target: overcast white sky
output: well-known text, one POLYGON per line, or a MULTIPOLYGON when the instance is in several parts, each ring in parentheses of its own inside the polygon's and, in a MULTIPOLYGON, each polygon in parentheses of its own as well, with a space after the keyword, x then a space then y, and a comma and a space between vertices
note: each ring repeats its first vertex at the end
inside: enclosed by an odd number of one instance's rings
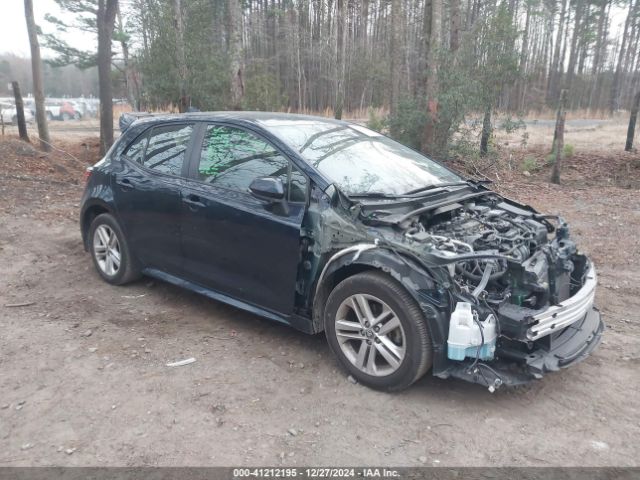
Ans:
MULTIPOLYGON (((30 52, 24 13, 24 0, 0 0, 0 17, 2 21, 0 25, 0 53, 12 53, 23 56, 29 56, 30 52)), ((33 0, 36 23, 42 28, 45 33, 55 33, 55 28, 44 19, 46 13, 68 21, 73 20, 61 12, 54 0, 33 0)), ((95 36, 86 33, 73 30, 60 35, 73 47, 89 50, 97 48, 95 36)), ((626 10, 619 7, 614 7, 611 12, 613 21, 611 27, 610 35, 615 35, 620 31, 626 16, 626 10)), ((42 50, 42 56, 52 56, 49 52, 42 50)))
MULTIPOLYGON (((0 35, 0 53, 12 53, 22 56, 30 56, 30 51, 24 13, 24 0, 0 0, 0 35)), ((35 20, 45 33, 53 33, 56 29, 48 22, 44 18, 47 13, 62 19, 70 20, 63 15, 54 0, 33 0, 35 20)), ((95 36, 74 30, 62 35, 74 47, 92 50, 96 42, 95 36)), ((43 50, 42 54, 46 57, 47 53, 43 50)))

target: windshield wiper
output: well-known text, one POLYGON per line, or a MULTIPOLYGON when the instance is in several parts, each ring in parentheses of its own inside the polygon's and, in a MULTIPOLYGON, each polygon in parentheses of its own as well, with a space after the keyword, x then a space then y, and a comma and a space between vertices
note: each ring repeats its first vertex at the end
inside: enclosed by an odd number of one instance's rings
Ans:
POLYGON ((373 198, 394 199, 403 198, 403 195, 397 195, 389 194, 382 192, 360 192, 347 195, 351 198, 373 198))
POLYGON ((460 182, 455 182, 435 184, 430 185, 409 191, 404 193, 403 195, 411 195, 419 193, 426 191, 444 187, 459 186, 465 186, 471 184, 465 180, 460 182))
POLYGON ((348 197, 353 198, 392 199, 390 200, 409 199, 418 199, 422 197, 417 194, 442 188, 457 186, 475 186, 472 182, 466 181, 462 181, 458 182, 452 182, 448 183, 434 184, 409 191, 402 194, 391 194, 379 191, 365 192, 360 192, 348 194, 348 197))

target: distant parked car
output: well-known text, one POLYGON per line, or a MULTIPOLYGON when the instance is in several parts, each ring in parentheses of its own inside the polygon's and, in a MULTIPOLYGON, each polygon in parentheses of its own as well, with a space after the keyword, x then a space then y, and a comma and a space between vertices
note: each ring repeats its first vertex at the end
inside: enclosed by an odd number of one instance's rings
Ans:
MULTIPOLYGON (((17 111, 15 106, 7 104, 0 105, 2 117, 2 120, 5 124, 10 123, 17 126, 17 111)), ((29 108, 25 106, 24 110, 25 118, 26 123, 32 123, 34 118, 29 108)))
POLYGON ((49 121, 54 120, 58 120, 67 121, 73 119, 77 119, 81 118, 81 114, 75 109, 73 104, 69 101, 63 101, 65 102, 55 103, 51 102, 45 104, 46 114, 49 121))
POLYGON ((61 119, 60 117, 61 113, 61 109, 60 105, 55 104, 51 103, 46 103, 45 106, 47 119, 50 121, 56 119, 56 120, 61 119))
POLYGON ((74 107, 73 102, 63 102, 60 108, 60 120, 67 121, 73 119, 80 119, 81 115, 79 111, 74 107))

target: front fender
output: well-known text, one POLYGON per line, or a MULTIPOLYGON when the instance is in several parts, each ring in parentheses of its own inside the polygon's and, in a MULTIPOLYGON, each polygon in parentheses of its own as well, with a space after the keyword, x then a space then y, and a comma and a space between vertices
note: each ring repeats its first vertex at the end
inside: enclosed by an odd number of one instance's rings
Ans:
POLYGON ((334 254, 326 263, 317 284, 313 307, 313 323, 314 331, 319 332, 323 330, 324 308, 328 297, 335 285, 347 277, 365 270, 377 269, 386 273, 402 284, 419 305, 424 313, 432 343, 434 355, 434 374, 446 366, 446 346, 451 308, 449 291, 435 280, 437 276, 411 258, 393 250, 371 244, 361 244, 369 248, 356 249, 350 246, 351 250, 339 256, 340 251, 334 254))

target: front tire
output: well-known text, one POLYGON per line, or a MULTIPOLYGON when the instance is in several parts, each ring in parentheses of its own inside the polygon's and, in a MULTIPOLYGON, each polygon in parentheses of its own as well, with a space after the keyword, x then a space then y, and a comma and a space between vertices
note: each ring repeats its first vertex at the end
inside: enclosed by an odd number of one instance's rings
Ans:
POLYGON ((345 369, 362 384, 377 389, 392 391, 405 389, 424 375, 432 365, 432 345, 425 318, 417 303, 400 283, 380 271, 369 271, 349 277, 336 286, 327 300, 324 317, 325 331, 330 347, 345 369))
POLYGON ((139 270, 136 266, 123 233, 115 218, 110 213, 104 213, 99 215, 92 221, 89 232, 88 241, 94 264, 101 277, 107 282, 114 285, 121 285, 131 282, 140 276, 139 270))

